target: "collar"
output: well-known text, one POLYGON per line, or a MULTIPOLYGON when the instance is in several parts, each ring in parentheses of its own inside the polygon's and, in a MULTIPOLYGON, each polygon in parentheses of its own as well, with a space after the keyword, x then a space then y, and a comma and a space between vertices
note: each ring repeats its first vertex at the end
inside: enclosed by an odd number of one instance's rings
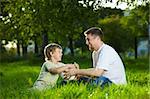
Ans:
POLYGON ((104 42, 101 47, 96 51, 93 52, 98 53, 99 53, 105 45, 104 42))

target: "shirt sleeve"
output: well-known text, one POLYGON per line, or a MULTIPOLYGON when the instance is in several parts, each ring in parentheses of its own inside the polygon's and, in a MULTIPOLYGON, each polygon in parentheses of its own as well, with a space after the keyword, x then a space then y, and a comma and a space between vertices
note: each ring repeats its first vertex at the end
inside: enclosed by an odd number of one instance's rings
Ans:
POLYGON ((51 69, 52 68, 56 67, 55 64, 54 64, 50 62, 45 62, 44 65, 47 70, 51 69))
POLYGON ((58 63, 60 64, 56 67, 60 67, 65 66, 65 64, 61 62, 58 63))
POLYGON ((46 70, 50 70, 49 69, 58 67, 65 66, 65 64, 60 62, 57 64, 55 64, 51 62, 46 62, 43 64, 46 70))

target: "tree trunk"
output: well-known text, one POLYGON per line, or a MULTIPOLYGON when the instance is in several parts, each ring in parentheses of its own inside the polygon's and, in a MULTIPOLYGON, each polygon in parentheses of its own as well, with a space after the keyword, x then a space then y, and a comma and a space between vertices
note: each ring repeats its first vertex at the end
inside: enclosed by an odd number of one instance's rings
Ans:
POLYGON ((137 59, 137 37, 135 37, 135 59, 137 59))
POLYGON ((43 61, 45 61, 44 53, 44 49, 45 47, 48 43, 48 35, 46 31, 44 31, 42 35, 42 42, 43 40, 42 44, 42 48, 41 53, 43 61))
POLYGON ((22 43, 22 52, 23 56, 27 55, 27 45, 23 45, 22 43))
POLYGON ((27 46, 24 42, 22 38, 21 40, 21 44, 22 50, 22 56, 28 55, 27 54, 27 46))
POLYGON ((147 55, 149 58, 150 61, 150 37, 149 35, 148 42, 148 55, 147 55))
POLYGON ((74 55, 73 42, 72 37, 69 36, 69 47, 71 51, 71 55, 74 56, 74 55))
POLYGON ((1 0, 0 1, 0 15, 2 15, 2 7, 1 0))
POLYGON ((35 54, 38 54, 38 48, 37 41, 36 37, 34 37, 35 49, 35 54))
POLYGON ((20 42, 21 41, 17 40, 17 53, 19 57, 21 55, 20 50, 20 42))
POLYGON ((0 54, 2 51, 2 40, 0 40, 0 54))

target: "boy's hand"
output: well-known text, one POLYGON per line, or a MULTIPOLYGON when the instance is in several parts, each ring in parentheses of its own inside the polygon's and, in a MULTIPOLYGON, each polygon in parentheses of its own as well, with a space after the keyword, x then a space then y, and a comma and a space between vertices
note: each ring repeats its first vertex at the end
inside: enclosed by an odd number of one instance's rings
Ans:
POLYGON ((65 66, 69 69, 75 69, 77 67, 73 64, 65 64, 65 66))

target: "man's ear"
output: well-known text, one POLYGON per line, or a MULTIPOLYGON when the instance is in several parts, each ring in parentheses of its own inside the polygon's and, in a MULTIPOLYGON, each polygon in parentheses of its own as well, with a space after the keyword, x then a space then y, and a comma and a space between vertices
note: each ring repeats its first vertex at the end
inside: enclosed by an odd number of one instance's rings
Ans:
POLYGON ((101 40, 101 39, 98 35, 96 38, 97 40, 101 40))

